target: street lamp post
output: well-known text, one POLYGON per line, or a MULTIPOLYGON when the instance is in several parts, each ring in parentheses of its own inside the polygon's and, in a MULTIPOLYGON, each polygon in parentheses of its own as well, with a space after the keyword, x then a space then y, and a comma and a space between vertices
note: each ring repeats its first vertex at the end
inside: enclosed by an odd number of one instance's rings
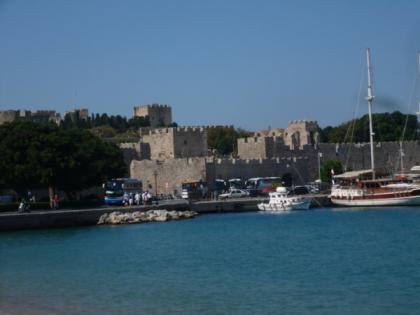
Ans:
MULTIPOLYGON (((416 111, 417 118, 417 122, 419 133, 420 135, 420 101, 418 105, 419 107, 417 113, 416 111)), ((420 61, 420 54, 419 56, 419 63, 420 61)), ((420 141, 420 137, 419 135, 419 139, 420 141)))
POLYGON ((320 152, 318 152, 318 175, 319 183, 321 183, 321 161, 322 153, 320 152))
POLYGON ((155 183, 154 181, 155 191, 155 196, 157 196, 157 177, 158 173, 156 170, 153 172, 155 183))

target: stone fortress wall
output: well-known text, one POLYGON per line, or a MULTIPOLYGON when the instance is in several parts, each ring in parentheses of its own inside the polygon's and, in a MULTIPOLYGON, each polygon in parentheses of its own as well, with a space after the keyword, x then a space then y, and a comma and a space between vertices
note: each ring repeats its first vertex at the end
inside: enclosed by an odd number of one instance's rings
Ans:
POLYGON ((7 123, 5 122, 22 121, 45 122, 54 122, 58 124, 61 120, 60 114, 53 110, 38 110, 34 111, 22 110, 5 110, 0 112, 0 124, 7 123))
MULTIPOLYGON (((210 155, 207 143, 207 138, 208 130, 219 127, 214 125, 209 125, 205 126, 192 126, 174 127, 154 128, 148 127, 139 129, 140 141, 137 143, 123 143, 118 146, 123 150, 126 161, 131 162, 132 158, 137 156, 139 160, 147 159, 152 160, 164 160, 176 158, 191 157, 202 157, 210 155)), ((222 126, 225 127, 232 127, 230 126, 222 126)))
POLYGON ((134 107, 133 113, 134 117, 149 117, 150 125, 153 128, 164 126, 169 126, 172 122, 172 108, 167 105, 151 104, 153 105, 143 105, 134 107))
MULTIPOLYGON (((130 167, 130 175, 149 184, 154 193, 155 185, 155 173, 157 178, 158 193, 169 193, 180 192, 182 183, 201 180, 210 182, 217 178, 227 179, 232 178, 240 178, 244 180, 253 177, 283 177, 286 173, 292 176, 294 184, 298 185, 313 181, 318 178, 318 154, 322 152, 321 162, 332 160, 339 160, 343 166, 347 165, 348 170, 370 169, 370 147, 368 143, 357 144, 332 144, 322 143, 316 148, 309 145, 305 146, 300 150, 286 150, 281 157, 254 159, 239 159, 206 157, 178 158, 159 161, 153 160, 132 160, 130 167)), ((400 171, 400 142, 384 142, 375 144, 375 156, 377 169, 395 172, 400 171)), ((410 169, 413 165, 420 165, 420 144, 416 141, 409 141, 403 143, 405 169, 410 169)))
POLYGON ((84 108, 75 108, 71 110, 65 112, 64 117, 64 118, 68 118, 67 117, 71 120, 74 121, 77 119, 83 120, 87 121, 89 117, 89 113, 88 109, 84 108))
POLYGON ((162 160, 187 157, 205 156, 208 154, 207 141, 207 132, 206 128, 200 127, 170 127, 166 128, 158 128, 148 131, 148 133, 141 133, 141 139, 139 145, 141 159, 162 160))
POLYGON ((285 145, 283 137, 275 136, 260 136, 258 137, 251 137, 238 139, 238 156, 243 159, 266 159, 281 155, 279 153, 290 149, 285 145))
POLYGON ((302 149, 304 145, 309 145, 307 144, 315 145, 320 142, 319 135, 319 127, 317 121, 305 120, 293 120, 289 122, 288 126, 284 132, 284 143, 292 149, 302 149))
MULTIPOLYGON (((256 132, 253 137, 238 139, 238 158, 218 158, 205 156, 206 147, 203 143, 207 140, 204 132, 197 142, 191 141, 186 144, 201 146, 202 150, 194 151, 186 151, 182 154, 174 154, 176 147, 182 148, 182 135, 176 145, 172 140, 177 134, 168 131, 170 141, 162 141, 162 133, 166 135, 166 129, 152 133, 155 138, 150 143, 150 150, 156 147, 157 153, 151 155, 148 160, 140 160, 132 161, 130 170, 131 176, 141 179, 154 189, 154 181, 157 176, 158 193, 171 193, 180 191, 182 183, 192 181, 212 181, 217 178, 227 179, 232 178, 240 178, 244 180, 253 177, 267 177, 272 176, 281 177, 287 174, 291 175, 295 184, 301 184, 318 179, 318 157, 321 163, 330 160, 337 160, 348 170, 370 169, 370 148, 369 143, 351 143, 343 144, 323 143, 319 142, 318 124, 314 121, 297 120, 289 122, 287 129, 276 129, 264 130, 256 132)), ((383 142, 375 144, 375 159, 378 170, 396 172, 400 171, 400 142, 383 142)), ((420 146, 418 141, 407 141, 403 143, 404 165, 406 170, 420 163, 420 146)), ((199 128, 204 131, 210 127, 199 128)), ((190 133, 187 128, 183 132, 190 133)))
POLYGON ((285 151, 302 149, 307 145, 317 146, 319 142, 319 127, 316 121, 298 120, 289 121, 289 126, 285 129, 278 128, 271 130, 264 130, 256 132, 253 137, 238 139, 237 145, 238 147, 238 155, 240 158, 249 159, 266 158, 281 157, 285 151))
POLYGON ((244 160, 230 159, 221 159, 210 157, 197 157, 193 158, 188 158, 172 159, 164 161, 143 160, 139 161, 132 161, 130 167, 130 175, 143 181, 144 187, 155 193, 156 185, 158 194, 176 194, 181 192, 182 183, 204 181, 211 182, 218 178, 226 179, 231 178, 239 178, 246 179, 254 177, 266 177, 275 176, 282 177, 285 173, 290 173, 296 181, 296 183, 309 181, 307 167, 311 165, 307 163, 307 159, 298 158, 294 159, 244 160))
POLYGON ((58 113, 54 110, 36 110, 38 111, 31 112, 29 118, 30 121, 41 123, 53 122, 59 124, 61 121, 61 117, 59 113, 58 113))
MULTIPOLYGON (((25 110, 5 110, 0 112, 0 125, 7 122, 20 121, 30 121, 40 123, 53 122, 59 125, 62 119, 60 114, 54 110, 37 110, 33 111, 25 110)), ((76 115, 81 119, 87 120, 89 114, 87 109, 84 108, 80 109, 74 109, 65 113, 63 117, 69 116, 71 120, 75 120, 76 115)))
POLYGON ((0 124, 2 124, 8 122, 12 122, 18 120, 20 116, 20 111, 18 110, 3 110, 5 111, 0 111, 0 124))
MULTIPOLYGON (((318 154, 322 154, 321 161, 334 160, 338 160, 347 169, 357 170, 358 169, 370 169, 370 143, 344 143, 338 144, 324 143, 320 143, 319 138, 319 129, 317 121, 295 120, 289 122, 288 127, 283 132, 283 138, 279 136, 279 132, 266 132, 268 131, 257 132, 255 137, 238 139, 238 156, 243 159, 274 158, 278 157, 282 158, 289 157, 307 157, 311 163, 318 163, 318 154)), ((397 171, 400 167, 400 142, 379 142, 375 144, 375 162, 378 169, 397 171)), ((407 141, 403 143, 404 160, 405 168, 409 168, 420 163, 420 147, 418 141, 407 141)))

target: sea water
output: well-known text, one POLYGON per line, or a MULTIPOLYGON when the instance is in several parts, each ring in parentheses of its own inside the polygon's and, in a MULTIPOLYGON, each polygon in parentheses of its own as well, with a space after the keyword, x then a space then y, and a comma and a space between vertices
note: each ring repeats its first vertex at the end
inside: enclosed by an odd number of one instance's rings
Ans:
POLYGON ((44 314, 248 314, 420 314, 420 208, 384 209, 329 209, 276 214, 256 213, 203 215, 191 220, 119 226, 99 226, 0 233, 0 305, 16 305, 17 309, 37 310, 44 314))

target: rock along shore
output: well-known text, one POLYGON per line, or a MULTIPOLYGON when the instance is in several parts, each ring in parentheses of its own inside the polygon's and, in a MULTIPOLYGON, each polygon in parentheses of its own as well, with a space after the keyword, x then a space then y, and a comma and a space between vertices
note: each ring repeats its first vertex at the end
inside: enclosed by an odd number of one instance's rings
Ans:
POLYGON ((152 210, 147 211, 121 212, 117 211, 103 214, 99 219, 97 223, 99 225, 109 224, 111 225, 126 224, 130 224, 152 222, 164 222, 172 220, 187 219, 195 217, 198 213, 194 211, 184 211, 152 210))

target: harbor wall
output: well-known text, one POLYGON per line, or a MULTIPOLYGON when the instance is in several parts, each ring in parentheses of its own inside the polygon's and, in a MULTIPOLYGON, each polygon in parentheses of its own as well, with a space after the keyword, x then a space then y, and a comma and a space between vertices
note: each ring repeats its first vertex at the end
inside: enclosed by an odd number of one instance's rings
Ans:
MULTIPOLYGON (((370 147, 368 143, 343 144, 331 144, 321 143, 316 146, 304 145, 302 149, 290 150, 283 150, 277 158, 244 159, 204 157, 169 159, 160 161, 156 160, 135 160, 130 163, 130 175, 143 181, 144 186, 154 193, 156 189, 158 194, 180 194, 182 183, 189 182, 205 181, 209 182, 219 178, 223 179, 236 178, 247 179, 253 177, 267 177, 274 176, 278 177, 291 176, 294 184, 301 184, 318 179, 318 156, 321 155, 320 159, 321 165, 327 161, 332 160, 339 161, 346 170, 370 169, 370 147)), ((374 149, 377 169, 393 173, 401 171, 400 142, 384 142, 375 144, 374 149)), ((420 144, 416 141, 408 141, 403 143, 404 158, 403 162, 405 170, 409 170, 412 166, 420 165, 420 144)))

